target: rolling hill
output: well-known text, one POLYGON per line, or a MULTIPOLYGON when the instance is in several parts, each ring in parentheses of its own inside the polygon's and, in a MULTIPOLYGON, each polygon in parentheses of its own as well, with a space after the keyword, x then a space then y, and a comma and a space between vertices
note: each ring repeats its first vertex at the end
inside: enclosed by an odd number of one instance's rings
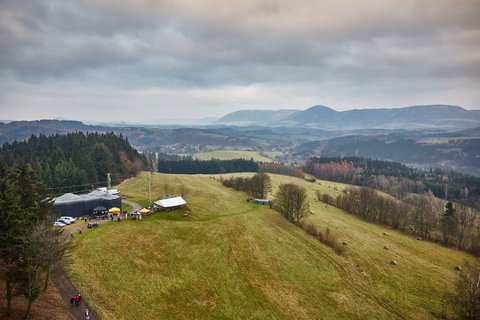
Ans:
POLYGON ((243 110, 237 111, 230 113, 215 121, 217 123, 225 123, 241 125, 262 124, 267 124, 278 121, 282 121, 292 115, 296 114, 300 110, 285 109, 280 110, 243 110))
POLYGON ((297 111, 283 117, 282 113, 274 113, 277 111, 267 111, 271 114, 277 114, 275 119, 269 119, 269 117, 264 117, 258 112, 268 112, 266 111, 239 111, 227 115, 217 121, 223 123, 231 123, 240 124, 243 122, 250 124, 265 124, 273 126, 306 126, 327 129, 344 129, 353 130, 374 128, 381 129, 416 129, 420 128, 431 129, 439 128, 440 129, 457 130, 460 128, 471 128, 480 126, 480 110, 467 110, 458 106, 439 105, 412 106, 403 108, 363 109, 358 109, 343 111, 337 111, 325 106, 317 105, 302 111, 297 111))
MULTIPOLYGON (((281 183, 294 182, 307 188, 312 214, 306 219, 322 229, 328 227, 338 238, 349 242, 344 256, 338 255, 267 207, 246 202, 247 195, 224 187, 210 176, 153 174, 152 191, 154 200, 163 195, 166 184, 172 193, 183 185, 187 187, 186 198, 191 215, 183 218, 184 209, 156 214, 139 221, 128 221, 109 223, 75 236, 70 275, 77 283, 85 297, 102 319, 117 319, 121 318, 152 319, 161 317, 167 319, 430 319, 444 309, 450 317, 454 308, 444 301, 444 294, 453 289, 456 273, 453 267, 473 258, 461 252, 423 241, 356 218, 338 209, 315 200, 315 192, 319 190, 334 195, 344 189, 345 185, 323 181, 313 183, 291 177, 271 175, 274 189, 281 183), (389 265, 392 259, 399 261, 396 266, 389 265), (391 250, 384 250, 386 244, 391 250)), ((124 195, 137 200, 147 199, 147 173, 118 185, 124 195)))

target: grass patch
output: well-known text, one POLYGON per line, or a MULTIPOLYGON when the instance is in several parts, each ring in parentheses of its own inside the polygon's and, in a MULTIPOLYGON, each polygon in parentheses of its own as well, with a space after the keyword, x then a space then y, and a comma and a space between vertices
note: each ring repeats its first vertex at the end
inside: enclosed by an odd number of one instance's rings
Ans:
MULTIPOLYGON (((339 241, 348 240, 344 258, 267 207, 248 203, 244 193, 226 188, 209 176, 152 174, 152 195, 159 198, 164 192, 162 186, 167 181, 170 187, 185 184, 188 190, 185 196, 191 215, 183 218, 183 210, 158 213, 139 221, 127 221, 107 223, 76 236, 71 251, 73 263, 69 274, 79 285, 86 298, 102 319, 374 319, 433 319, 431 312, 441 310, 443 294, 452 288, 456 276, 453 267, 473 258, 461 252, 426 242, 389 230, 388 237, 381 235, 386 228, 366 222, 316 200, 316 191, 339 193, 345 185, 320 181, 313 183, 291 177, 271 175, 274 188, 281 183, 295 182, 307 189, 312 213, 304 221, 319 230, 329 228, 339 241), (399 264, 393 267, 388 263, 394 258, 399 264), (391 250, 383 250, 384 245, 388 245, 391 250)), ((144 173, 118 186, 122 193, 138 199, 146 199, 145 183, 148 174, 144 173)))

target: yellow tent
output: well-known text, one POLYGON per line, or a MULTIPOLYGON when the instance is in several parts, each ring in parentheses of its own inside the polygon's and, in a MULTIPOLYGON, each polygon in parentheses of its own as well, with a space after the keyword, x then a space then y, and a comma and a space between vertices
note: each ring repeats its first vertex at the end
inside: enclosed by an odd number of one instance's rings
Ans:
POLYGON ((120 214, 121 210, 120 209, 116 207, 113 207, 109 209, 108 212, 117 215, 115 214, 120 214))
POLYGON ((145 214, 150 212, 150 210, 145 208, 142 209, 138 211, 141 212, 139 213, 145 214))

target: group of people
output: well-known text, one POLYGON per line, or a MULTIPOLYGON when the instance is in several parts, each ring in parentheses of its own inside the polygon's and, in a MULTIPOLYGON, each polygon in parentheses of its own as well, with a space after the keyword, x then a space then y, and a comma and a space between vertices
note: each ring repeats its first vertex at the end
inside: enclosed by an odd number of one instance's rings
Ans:
POLYGON ((81 303, 82 298, 80 293, 77 293, 75 296, 71 297, 70 302, 71 307, 75 306, 79 306, 81 303))
MULTIPOLYGON (((78 306, 81 304, 82 298, 81 294, 79 293, 78 292, 75 296, 71 297, 70 301, 71 307, 78 306)), ((88 309, 85 309, 84 316, 85 314, 85 320, 90 320, 90 314, 88 309)))

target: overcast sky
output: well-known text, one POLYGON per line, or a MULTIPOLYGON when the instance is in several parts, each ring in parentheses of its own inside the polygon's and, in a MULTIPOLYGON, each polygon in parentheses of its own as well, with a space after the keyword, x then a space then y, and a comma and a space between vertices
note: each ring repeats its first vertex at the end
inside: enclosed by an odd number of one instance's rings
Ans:
POLYGON ((360 108, 396 107, 426 104, 454 104, 469 109, 480 109, 480 0, 378 0, 292 1, 144 0, 34 0, 0 0, 0 119, 18 120, 22 119, 63 118, 96 121, 120 121, 139 122, 166 119, 189 119, 218 116, 240 109, 276 109, 285 108, 304 109, 317 104, 327 105, 337 110, 360 108))

